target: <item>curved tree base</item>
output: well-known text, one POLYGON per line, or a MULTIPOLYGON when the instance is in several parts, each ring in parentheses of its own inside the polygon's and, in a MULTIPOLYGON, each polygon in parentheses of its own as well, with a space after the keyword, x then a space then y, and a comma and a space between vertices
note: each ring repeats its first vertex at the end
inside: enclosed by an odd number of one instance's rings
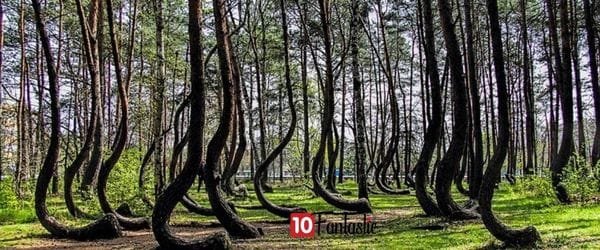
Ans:
MULTIPOLYGON (((193 164, 189 164, 189 159, 181 173, 164 191, 158 198, 155 206, 153 210, 152 221, 152 228, 154 235, 160 246, 159 249, 230 249, 232 245, 231 241, 227 234, 223 232, 212 235, 205 239, 195 240, 190 241, 178 237, 172 233, 168 222, 171 214, 177 203, 185 199, 185 193, 191 186, 194 180, 195 175, 191 174, 196 171, 193 164)), ((187 200, 191 203, 196 203, 191 200, 187 200)))
POLYGON ((262 205, 246 206, 239 205, 236 207, 248 210, 261 210, 265 209, 262 205))
POLYGON ((116 213, 114 213, 123 229, 130 231, 137 231, 141 230, 150 229, 151 227, 150 228, 151 223, 150 218, 141 217, 137 218, 134 218, 126 217, 122 215, 115 212, 116 213))
POLYGON ((139 217, 127 217, 115 211, 110 204, 107 198, 106 191, 107 184, 110 173, 117 161, 111 156, 103 165, 100 170, 97 186, 97 190, 98 194, 99 202, 103 212, 108 213, 113 213, 118 220, 120 225, 126 230, 137 231, 139 230, 150 229, 151 222, 149 218, 139 217))
POLYGON ((504 243, 508 247, 515 247, 519 248, 528 247, 535 247, 539 241, 541 243, 541 237, 539 233, 535 227, 531 226, 521 229, 515 230, 507 227, 503 225, 492 215, 488 216, 484 216, 484 223, 488 229, 496 238, 504 243))
POLYGON ((507 240, 503 242, 508 246, 513 247, 531 247, 536 246, 538 242, 541 242, 541 237, 539 233, 535 227, 531 226, 518 230, 514 230, 509 233, 511 238, 516 238, 519 240, 507 240))
POLYGON ((436 202, 430 194, 427 189, 427 179, 428 165, 424 164, 423 162, 419 162, 416 167, 415 172, 415 191, 417 199, 421 207, 427 216, 441 216, 443 215, 436 202))
POLYGON ((467 220, 471 220, 480 219, 481 217, 481 215, 475 211, 469 210, 462 208, 456 211, 455 211, 448 216, 448 219, 456 221, 467 220))
MULTIPOLYGON (((203 207, 201 206, 197 203, 190 197, 186 193, 180 202, 189 212, 195 213, 204 216, 213 216, 215 215, 212 209, 210 208, 203 207)), ((237 214, 237 210, 235 204, 231 202, 228 202, 229 207, 237 214)))
POLYGON ((371 186, 368 186, 367 188, 369 193, 374 194, 382 194, 382 192, 380 192, 371 186))
POLYGON ((153 203, 147 195, 143 194, 142 194, 140 198, 141 198, 142 202, 145 204, 147 208, 152 209, 153 209, 154 205, 153 203))
POLYGON ((437 205, 435 201, 431 195, 424 188, 419 188, 420 186, 421 185, 417 184, 416 195, 418 201, 421 207, 427 216, 443 216, 443 214, 437 205))
POLYGON ((443 214, 442 213, 434 202, 430 202, 434 199, 430 198, 432 197, 426 198, 420 197, 422 198, 418 198, 419 202, 419 203, 421 207, 425 213, 426 216, 431 216, 436 217, 443 216, 443 214))
POLYGON ((558 184, 553 184, 554 190, 557 197, 559 201, 563 204, 568 204, 572 203, 572 201, 570 197, 567 189, 564 185, 563 183, 556 183, 558 184))
POLYGON ((64 197, 68 212, 74 217, 76 218, 97 219, 90 214, 83 211, 77 206, 74 200, 73 193, 73 188, 72 188, 75 175, 79 170, 82 164, 81 160, 76 159, 69 167, 65 172, 64 183, 63 192, 64 190, 64 197))
POLYGON ((492 234, 499 240, 503 242, 510 247, 529 247, 534 246, 541 241, 541 236, 535 227, 531 226, 517 230, 512 229, 505 225, 494 216, 492 209, 492 197, 493 199, 495 185, 488 181, 495 179, 493 176, 499 176, 500 172, 500 166, 491 166, 491 168, 489 167, 484 176, 483 183, 480 193, 480 209, 483 222, 488 231, 492 234))
POLYGON ((199 215, 206 216, 214 216, 214 211, 210 208, 203 207, 199 205, 188 196, 184 195, 180 202, 188 211, 199 215))
POLYGON ((183 249, 181 250, 188 249, 192 250, 209 249, 232 249, 232 243, 227 233, 223 232, 219 232, 207 237, 206 239, 199 240, 190 242, 181 240, 182 239, 175 238, 171 239, 176 243, 170 244, 162 244, 156 249, 183 249))
POLYGON ((479 201, 474 199, 469 199, 468 202, 467 200, 463 206, 463 207, 468 210, 477 211, 479 212, 479 201))
POLYGON ((319 180, 317 171, 313 164, 312 176, 314 191, 315 193, 328 203, 332 205, 337 208, 349 211, 354 211, 360 213, 372 213, 372 208, 371 208, 369 200, 365 198, 361 198, 356 200, 347 200, 339 196, 334 195, 328 192, 319 180))
POLYGON ((218 220, 225 228, 231 237, 242 239, 252 239, 260 237, 263 235, 261 231, 238 217, 235 212, 221 194, 223 192, 221 189, 221 179, 219 175, 215 173, 216 167, 215 165, 216 161, 211 161, 207 160, 205 179, 204 179, 210 203, 214 213, 218 220))
POLYGON ((67 209, 72 216, 76 218, 89 219, 93 220, 97 218, 97 217, 83 211, 75 204, 72 193, 69 194, 65 193, 65 199, 67 207, 67 209))
POLYGON ((395 190, 388 187, 384 184, 382 179, 383 177, 380 172, 381 171, 376 171, 375 176, 376 174, 375 183, 379 190, 386 194, 397 195, 405 195, 410 194, 410 190, 407 189, 403 190, 395 190), (380 176, 379 177, 379 178, 376 177, 380 176))
POLYGON ((263 192, 266 193, 273 193, 273 188, 270 184, 264 183, 262 185, 263 192))
POLYGON ((102 239, 112 239, 117 238, 123 235, 121 228, 116 217, 112 214, 107 214, 100 219, 86 226, 79 228, 71 228, 61 224, 53 217, 45 214, 40 217, 38 216, 42 225, 51 233, 53 237, 71 239, 81 241, 88 241, 102 239))
POLYGON ((271 213, 283 218, 289 219, 291 214, 294 213, 305 212, 308 211, 304 208, 292 206, 288 207, 284 206, 279 206, 273 203, 265 197, 264 193, 261 186, 262 183, 261 178, 254 178, 254 187, 256 191, 256 195, 263 208, 271 213))
POLYGON ((134 216, 133 212, 131 209, 130 205, 127 203, 122 203, 115 211, 120 214, 125 216, 130 217, 134 216))
POLYGON ((400 190, 387 189, 389 188, 383 186, 378 188, 383 192, 383 193, 393 195, 406 195, 410 194, 410 190, 406 189, 400 190))

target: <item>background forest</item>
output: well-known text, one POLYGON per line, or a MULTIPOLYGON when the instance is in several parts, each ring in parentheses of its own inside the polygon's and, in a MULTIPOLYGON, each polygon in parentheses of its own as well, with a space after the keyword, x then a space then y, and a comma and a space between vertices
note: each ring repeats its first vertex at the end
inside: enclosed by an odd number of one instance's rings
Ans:
MULTIPOLYGON (((572 239, 562 243, 560 237, 542 227, 541 232, 532 226, 518 231, 505 227, 491 210, 492 200, 497 201, 502 219, 513 210, 522 213, 542 208, 550 219, 562 209, 582 216, 598 210, 600 187, 600 90, 597 61, 600 57, 600 7, 596 0, 497 0, 315 1, 216 0, 212 1, 114 0, 38 1, 0 0, 0 225, 22 225, 26 227, 4 227, 6 239, 19 237, 28 225, 41 226, 55 237, 83 240, 119 237, 124 231, 151 229, 157 242, 164 247, 231 247, 235 240, 270 236, 251 224, 301 211, 338 210, 386 214, 382 219, 392 234, 405 229, 396 229, 397 210, 409 211, 410 223, 452 230, 458 220, 475 224, 480 219, 494 237, 512 247, 539 244, 544 247, 570 246, 572 239), (173 212, 172 225, 194 220, 219 222, 228 233, 212 235, 205 241, 187 241, 173 236, 168 225, 173 212), (416 216, 423 214, 442 219, 431 223, 416 216), (541 243, 544 234, 552 235, 551 243, 541 243)), ((571 233, 587 235, 593 247, 600 239, 598 228, 571 233)), ((544 223, 530 217, 507 220, 520 225, 544 223)), ((580 221, 589 226, 600 217, 580 221)), ((269 247, 261 244, 241 247, 269 247)))

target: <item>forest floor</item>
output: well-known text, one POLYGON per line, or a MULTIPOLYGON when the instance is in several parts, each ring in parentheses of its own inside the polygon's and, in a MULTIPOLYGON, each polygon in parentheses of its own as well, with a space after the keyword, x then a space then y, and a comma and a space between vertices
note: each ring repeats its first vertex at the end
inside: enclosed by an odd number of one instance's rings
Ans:
MULTIPOLYGON (((393 196, 377 194, 370 197, 374 210, 373 218, 376 223, 375 234, 355 236, 331 234, 324 233, 312 239, 294 239, 289 236, 289 224, 283 219, 278 218, 263 210, 238 209, 240 216, 263 230, 265 234, 262 238, 249 240, 234 240, 234 246, 239 249, 316 248, 355 249, 359 248, 428 249, 448 248, 461 249, 496 248, 501 246, 478 220, 459 222, 448 222, 441 219, 424 217, 414 195, 393 196)), ((500 218, 512 227, 536 226, 541 233, 543 242, 538 246, 541 248, 600 248, 600 203, 559 205, 548 192, 538 192, 524 185, 511 186, 505 183, 499 190, 494 200, 494 208, 500 218)), ((81 242, 51 238, 47 232, 36 222, 8 225, 0 225, 0 248, 61 249, 143 249, 154 248, 158 246, 150 230, 135 232, 126 232, 124 237, 112 240, 103 240, 91 242, 81 242)), ((171 220, 173 230, 179 235, 186 238, 200 238, 222 230, 215 219, 189 214, 179 206, 171 220)), ((312 212, 335 210, 322 200, 314 197, 307 189, 300 186, 275 187, 275 192, 266 195, 278 204, 300 205, 312 212)), ((345 184, 338 188, 347 198, 356 196, 355 185, 345 184)), ((236 202, 239 206, 246 206, 259 204, 254 198, 236 202)), ((197 195, 199 202, 206 204, 205 195, 197 195)), ((340 220, 335 215, 330 215, 327 219, 340 220)), ((80 224, 85 222, 78 221, 71 224, 80 224)), ((457 193, 454 197, 463 197, 457 193)))

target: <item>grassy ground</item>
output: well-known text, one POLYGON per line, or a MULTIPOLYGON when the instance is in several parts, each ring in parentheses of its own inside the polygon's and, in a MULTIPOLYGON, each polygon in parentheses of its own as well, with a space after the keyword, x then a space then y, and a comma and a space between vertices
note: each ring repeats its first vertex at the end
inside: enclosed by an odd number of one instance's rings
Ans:
MULTIPOLYGON (((371 195, 370 199, 375 210, 373 217, 377 223, 376 234, 364 236, 322 235, 314 239, 300 240, 290 238, 288 234, 288 224, 282 223, 280 219, 262 210, 247 210, 240 207, 239 212, 241 217, 266 230, 266 236, 255 240, 235 241, 236 247, 249 249, 258 248, 327 248, 354 249, 359 248, 428 249, 446 248, 467 249, 493 247, 500 246, 479 221, 455 222, 449 223, 440 219, 423 217, 415 197, 411 195, 398 196, 380 195, 371 195), (425 225, 443 225, 445 229, 439 230, 426 230, 417 228, 425 225)), ((600 248, 600 204, 596 203, 565 205, 560 205, 546 192, 535 192, 523 186, 512 187, 504 184, 496 194, 494 208, 503 221, 514 227, 522 227, 528 225, 535 225, 541 233, 543 241, 539 248, 600 248)), ((43 247, 78 248, 84 247, 101 248, 147 248, 156 246, 150 231, 127 233, 125 237, 119 240, 80 243, 64 240, 52 239, 35 219, 10 225, 0 225, 0 247, 43 247)), ((267 194, 275 203, 300 205, 311 211, 324 211, 335 210, 323 201, 314 197, 302 186, 275 187, 275 193, 267 194)), ((183 208, 179 207, 171 221, 176 231, 188 237, 201 237, 209 233, 223 229, 212 225, 217 219, 188 214, 183 208)), ((57 217, 64 220, 68 217, 60 197, 53 197, 50 202, 57 217)), ((356 196, 355 185, 345 184, 339 188, 346 197, 356 196)), ((234 201, 238 205, 257 205, 257 200, 251 199, 234 201)), ((196 198, 205 205, 205 196, 199 194, 196 198)), ((68 224, 79 225, 86 222, 69 220, 68 224)), ((33 212, 24 210, 25 215, 33 212)), ((456 193, 454 197, 462 197, 456 193)))

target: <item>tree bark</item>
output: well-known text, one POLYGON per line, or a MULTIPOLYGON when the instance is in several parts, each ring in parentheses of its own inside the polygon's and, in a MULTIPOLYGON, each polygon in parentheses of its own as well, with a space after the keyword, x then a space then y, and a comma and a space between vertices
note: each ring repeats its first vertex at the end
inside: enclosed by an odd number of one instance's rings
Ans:
POLYGON ((481 116, 479 90, 479 85, 477 81, 477 71, 475 59, 475 51, 473 43, 473 29, 472 18, 474 14, 472 10, 471 1, 469 0, 465 0, 464 4, 465 26, 467 38, 466 40, 467 50, 467 76, 470 93, 471 121, 471 132, 472 140, 468 140, 474 145, 471 145, 472 157, 469 167, 469 183, 469 197, 473 200, 478 200, 479 191, 481 186, 481 181, 483 173, 483 144, 481 124, 481 116))
POLYGON ((459 168, 461 158, 466 142, 468 115, 465 111, 467 107, 467 93, 463 75, 461 54, 452 19, 452 10, 447 0, 438 0, 438 6, 441 24, 448 55, 448 62, 450 66, 452 89, 453 113, 453 119, 452 137, 449 147, 441 160, 439 165, 435 182, 435 192, 438 205, 442 213, 447 217, 453 219, 473 219, 479 216, 475 213, 461 208, 453 199, 450 192, 453 178, 459 168))
POLYGON ((595 124, 596 125, 592 149, 592 166, 595 167, 600 157, 600 89, 598 73, 597 52, 595 41, 596 39, 596 33, 594 25, 594 22, 590 0, 583 0, 584 8, 585 29, 586 29, 588 51, 588 55, 590 71, 591 84, 592 88, 594 104, 595 124))
POLYGON ((86 21, 83 12, 83 7, 81 11, 80 24, 82 32, 85 32, 88 45, 84 45, 87 54, 88 66, 90 74, 90 79, 92 83, 92 88, 95 88, 96 94, 95 108, 92 101, 92 112, 97 112, 95 119, 90 119, 90 124, 95 123, 95 127, 92 133, 92 137, 91 154, 89 162, 83 170, 83 177, 81 181, 80 190, 85 192, 89 191, 97 179, 102 159, 103 140, 102 135, 102 115, 103 107, 101 70, 102 72, 102 60, 100 52, 101 48, 101 36, 102 32, 101 25, 101 19, 102 13, 100 0, 90 1, 89 14, 86 21))
POLYGON ((171 214, 176 205, 184 196, 187 191, 192 185, 197 174, 202 165, 203 150, 202 143, 204 124, 204 95, 205 91, 204 80, 204 69, 202 63, 202 1, 198 0, 188 0, 189 19, 188 30, 190 42, 191 82, 190 105, 191 109, 190 118, 190 128, 195 128, 189 130, 188 154, 187 159, 181 172, 169 186, 158 197, 156 205, 153 211, 152 222, 152 227, 155 238, 164 249, 227 249, 231 247, 231 242, 227 234, 220 233, 210 236, 205 239, 190 241, 178 237, 172 234, 168 223, 171 214))
POLYGON ((205 172, 204 178, 209 199, 213 210, 218 220, 225 228, 229 234, 236 238, 258 238, 261 234, 256 228, 239 218, 228 205, 221 193, 221 177, 217 168, 218 163, 231 127, 232 113, 235 98, 234 81, 239 81, 234 76, 232 65, 233 58, 230 38, 226 15, 226 4, 224 0, 213 0, 215 23, 215 28, 219 59, 219 66, 221 78, 223 86, 223 105, 219 125, 213 137, 210 141, 207 147, 207 154, 205 172))
POLYGON ((484 176, 482 187, 480 193, 480 210, 483 221, 486 227, 495 237, 511 246, 530 246, 541 240, 540 236, 536 229, 532 226, 519 230, 510 229, 496 218, 491 209, 491 203, 496 185, 496 181, 500 176, 502 166, 506 157, 510 134, 509 107, 509 100, 504 68, 504 61, 502 48, 501 31, 498 19, 498 8, 496 0, 487 0, 487 6, 490 23, 490 27, 493 51, 493 55, 497 89, 498 101, 498 140, 494 150, 494 154, 488 166, 484 176))
POLYGON ((522 69, 525 107, 525 111, 526 115, 525 120, 526 156, 524 169, 525 175, 533 175, 535 172, 536 151, 535 110, 535 99, 534 92, 531 80, 531 73, 529 69, 530 64, 528 31, 527 24, 527 2, 524 0, 520 0, 521 18, 521 30, 523 53, 522 63, 523 65, 522 69))
MULTIPOLYGON (((4 62, 3 58, 4 42, 4 9, 3 4, 4 4, 2 0, 0 0, 0 89, 3 89, 4 82, 2 76, 3 62, 4 62)), ((2 182, 3 176, 4 146, 4 142, 3 129, 0 129, 0 182, 2 182)), ((0 91, 0 107, 2 107, 3 101, 2 91, 0 91)), ((0 124, 2 124, 2 119, 0 119, 0 124)))
POLYGON ((156 39, 156 55, 157 57, 156 82, 152 87, 152 134, 156 141, 152 164, 154 171, 155 184, 154 191, 156 196, 161 193, 164 186, 165 174, 163 170, 163 140, 157 138, 161 138, 165 116, 163 108, 164 103, 165 87, 166 78, 165 77, 166 71, 165 52, 163 36, 164 31, 163 10, 163 0, 152 0, 152 6, 154 11, 156 39))
MULTIPOLYGON (((77 154, 73 162, 65 169, 64 184, 64 196, 67 208, 70 214, 76 217, 92 217, 79 209, 73 201, 72 187, 75 176, 81 168, 85 160, 88 158, 93 146, 95 136, 97 135, 99 110, 99 83, 97 61, 95 55, 94 48, 91 43, 90 32, 83 13, 83 8, 80 1, 76 1, 80 27, 82 31, 82 37, 85 55, 87 63, 88 71, 91 82, 91 107, 89 125, 86 131, 86 136, 82 147, 77 154)), ((94 163, 91 160, 86 169, 95 168, 90 165, 94 163)), ((83 181, 81 189, 85 189, 83 181)), ((90 16, 96 15, 95 13, 90 16)))
POLYGON ((47 191, 49 183, 55 171, 60 152, 60 114, 59 89, 58 76, 52 55, 50 43, 48 36, 45 29, 45 22, 42 16, 40 4, 38 0, 32 0, 32 5, 34 10, 37 30, 38 31, 46 59, 47 72, 49 77, 49 86, 51 117, 51 131, 49 147, 45 157, 37 180, 35 192, 35 206, 36 214, 43 227, 56 237, 80 240, 89 240, 106 238, 109 239, 118 237, 122 235, 118 222, 115 216, 111 214, 107 214, 101 219, 81 228, 74 228, 66 226, 60 223, 53 217, 49 213, 46 205, 47 191))
POLYGON ((113 209, 108 201, 106 194, 106 189, 110 173, 118 161, 122 153, 125 148, 128 137, 128 91, 126 87, 128 84, 123 81, 119 47, 117 41, 114 23, 113 7, 112 0, 106 0, 108 20, 113 59, 115 68, 115 73, 118 86, 118 92, 120 107, 120 113, 121 115, 118 127, 117 136, 114 143, 115 147, 107 160, 103 162, 98 179, 97 190, 101 208, 106 213, 111 213, 115 215, 123 228, 130 230, 138 230, 150 228, 150 221, 146 218, 132 218, 122 215, 113 209))
POLYGON ((322 25, 325 55, 325 62, 326 68, 325 81, 323 91, 324 102, 321 126, 321 132, 318 151, 314 157, 311 172, 313 184, 313 190, 328 203, 338 208, 346 210, 367 213, 372 212, 368 199, 363 198, 353 201, 349 201, 340 197, 335 196, 328 192, 322 184, 318 174, 318 168, 324 164, 324 154, 327 141, 332 139, 333 108, 334 104, 333 87, 334 76, 333 73, 330 25, 330 21, 329 0, 319 0, 320 16, 320 20, 322 25))
MULTIPOLYGON (((552 172, 552 184, 558 199, 563 203, 570 203, 570 198, 567 189, 562 182, 564 173, 564 169, 572 155, 573 149, 573 105, 571 67, 571 59, 570 32, 567 0, 559 0, 562 50, 558 55, 555 47, 555 59, 560 70, 557 74, 561 76, 557 82, 562 110, 563 124, 561 144, 557 154, 551 163, 550 168, 552 172)), ((552 33, 556 33, 556 19, 552 21, 554 14, 552 3, 548 4, 548 10, 550 14, 550 25, 555 27, 550 28, 552 33)), ((558 46, 558 40, 553 39, 557 48, 558 46)), ((551 37, 557 36, 555 34, 551 37)))
POLYGON ((362 81, 360 76, 359 49, 360 30, 359 28, 361 11, 365 7, 361 5, 359 0, 352 0, 352 13, 350 41, 352 60, 352 78, 353 84, 354 112, 355 118, 354 122, 356 130, 356 140, 355 144, 356 152, 356 173, 355 173, 358 186, 358 198, 368 199, 367 176, 366 170, 367 158, 365 142, 366 144, 366 136, 363 91, 362 81))
POLYGON ((422 0, 423 5, 422 9, 423 13, 423 24, 425 28, 425 42, 424 46, 426 62, 426 71, 429 78, 431 90, 431 119, 427 128, 423 144, 419 158, 415 167, 415 187, 417 200, 425 213, 430 216, 441 216, 442 214, 435 200, 429 194, 427 190, 429 167, 436 146, 439 142, 442 129, 442 104, 441 87, 435 48, 435 37, 433 23, 433 17, 431 0, 422 0))
POLYGON ((262 176, 268 172, 269 165, 274 161, 276 157, 282 153, 284 149, 291 140, 294 134, 297 123, 297 116, 293 96, 293 89, 291 79, 291 72, 289 60, 289 43, 288 30, 287 15, 284 0, 280 0, 280 6, 282 17, 282 30, 284 62, 286 91, 291 117, 290 126, 286 134, 278 145, 256 169, 256 174, 254 177, 254 188, 259 201, 265 209, 274 214, 284 218, 289 219, 291 214, 297 212, 305 212, 306 209, 299 207, 285 207, 276 205, 267 199, 264 195, 262 187, 262 176))

